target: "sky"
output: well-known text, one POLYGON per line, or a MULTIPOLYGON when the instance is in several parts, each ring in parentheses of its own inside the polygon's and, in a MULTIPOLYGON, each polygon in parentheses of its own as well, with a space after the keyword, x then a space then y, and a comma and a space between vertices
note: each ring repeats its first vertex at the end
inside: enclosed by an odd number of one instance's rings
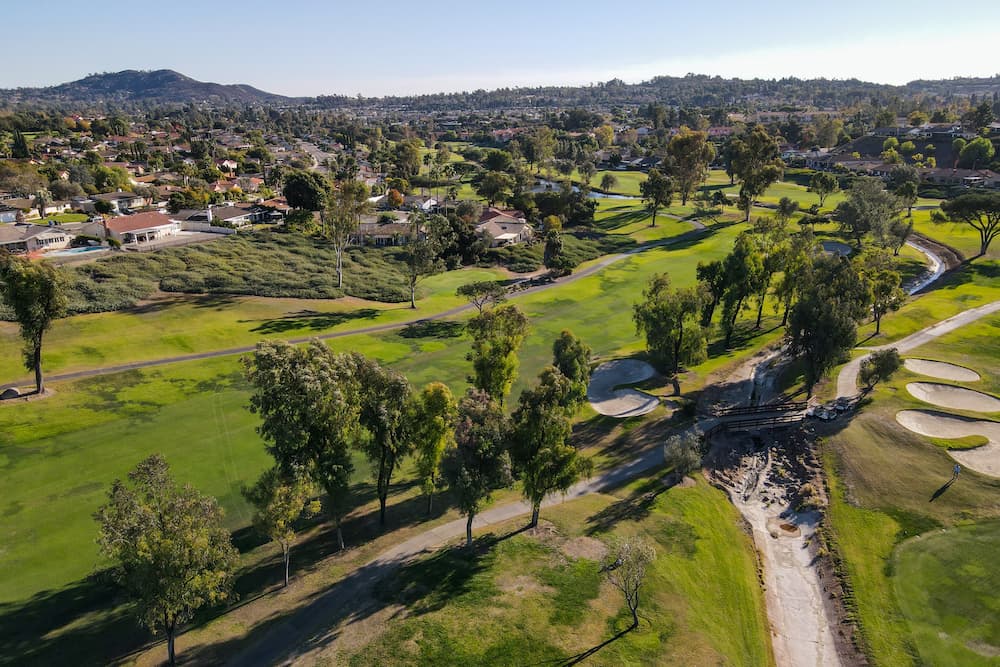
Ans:
POLYGON ((30 2, 3 0, 5 26, 22 28, 5 30, 0 88, 54 85, 97 72, 169 68, 203 81, 250 84, 266 91, 289 95, 347 94, 380 95, 442 92, 551 84, 584 85, 619 78, 632 84, 659 75, 704 74, 746 78, 823 77, 901 84, 914 79, 1000 75, 996 36, 1000 33, 1000 1, 972 0, 954 4, 916 0, 842 0, 837 2, 718 0, 711 2, 635 0, 625 3, 561 0, 344 2, 340 0, 246 0, 234 3, 182 0, 165 3, 123 3, 119 0, 37 0, 30 2))

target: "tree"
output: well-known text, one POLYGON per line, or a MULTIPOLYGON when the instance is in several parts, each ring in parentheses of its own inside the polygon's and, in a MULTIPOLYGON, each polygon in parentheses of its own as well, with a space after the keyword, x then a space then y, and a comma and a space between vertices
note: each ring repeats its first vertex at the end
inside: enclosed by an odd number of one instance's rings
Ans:
POLYGON ((745 212, 745 221, 749 221, 750 212, 758 197, 766 192, 767 188, 781 178, 784 163, 780 159, 780 149, 775 139, 771 137, 762 125, 757 124, 743 134, 734 138, 731 143, 733 172, 740 183, 740 200, 745 212))
POLYGON ((433 498, 438 489, 442 460, 446 451, 454 442, 454 427, 457 416, 457 404, 449 388, 444 383, 434 382, 427 385, 417 394, 412 397, 407 408, 406 422, 413 449, 416 456, 416 465, 422 489, 428 500, 427 511, 429 515, 432 510, 433 498))
POLYGON ((638 610, 640 603, 640 591, 645 579, 646 569, 656 558, 655 548, 640 537, 634 536, 617 540, 612 544, 606 561, 602 568, 611 584, 622 592, 633 619, 629 631, 637 628, 639 623, 638 610))
POLYGON ((900 201, 896 196, 886 190, 881 179, 873 177, 862 177, 855 180, 848 192, 847 198, 837 206, 834 215, 843 230, 855 240, 857 248, 861 249, 862 239, 870 233, 883 243, 887 240, 887 233, 891 224, 897 217, 900 211, 900 201))
POLYGON ((371 208, 368 200, 369 190, 363 182, 354 180, 340 182, 330 198, 325 220, 329 222, 325 230, 326 236, 333 246, 336 258, 336 271, 338 279, 338 288, 343 288, 343 256, 360 224, 361 216, 371 208))
POLYGON ((907 294, 900 286, 902 278, 898 272, 887 269, 880 269, 868 276, 872 296, 872 313, 876 326, 875 335, 879 334, 882 317, 889 312, 897 310, 904 304, 907 294))
POLYGON ((510 175, 502 172, 491 171, 486 173, 481 179, 476 188, 476 192, 482 197, 487 200, 489 206, 494 206, 498 200, 505 201, 511 196, 514 185, 514 180, 510 175))
POLYGON ((433 219, 426 219, 426 230, 422 234, 421 229, 425 222, 423 218, 413 219, 411 226, 411 235, 403 251, 406 278, 411 298, 411 308, 416 309, 415 301, 416 289, 419 281, 428 276, 442 272, 445 267, 440 257, 440 246, 437 236, 434 232, 435 225, 443 225, 448 226, 447 220, 440 216, 433 216, 433 219))
POLYGON ((329 508, 336 525, 339 547, 344 550, 341 522, 346 509, 350 477, 354 470, 351 449, 359 430, 360 388, 355 371, 358 364, 351 354, 335 354, 325 345, 316 340, 300 348, 284 342, 268 341, 259 343, 253 355, 244 359, 245 374, 253 390, 250 399, 250 411, 262 416, 258 432, 267 444, 267 449, 283 472, 290 475, 302 469, 325 491, 329 499, 329 508))
POLYGON ((562 236, 558 229, 552 229, 546 233, 543 255, 543 263, 546 268, 558 275, 566 274, 571 269, 571 262, 565 257, 562 236))
POLYGON ((866 390, 871 391, 878 382, 888 379, 903 365, 896 348, 888 349, 875 351, 862 361, 859 377, 866 390))
POLYGON ((564 407, 575 409, 585 401, 591 373, 590 367, 592 350, 583 341, 568 330, 563 330, 553 345, 553 365, 570 381, 571 391, 568 396, 569 404, 564 407))
POLYGON ((459 286, 456 291, 457 295, 466 298, 477 310, 479 314, 482 314, 484 309, 487 305, 496 306, 506 301, 507 291, 506 287, 495 281, 480 281, 459 286))
POLYGON ((914 226, 914 222, 912 217, 907 221, 896 219, 890 224, 887 237, 893 250, 893 254, 897 256, 902 248, 906 243, 912 233, 914 226))
POLYGON ((701 436, 698 431, 690 429, 669 437, 663 447, 664 461, 667 466, 671 468, 676 475, 681 478, 700 467, 702 459, 701 452, 701 436))
POLYGON ((915 127, 919 127, 928 123, 929 121, 929 116, 925 113, 916 109, 908 115, 907 119, 910 126, 915 127))
POLYGON ((255 509, 253 524, 258 531, 280 546, 282 552, 284 567, 284 587, 289 584, 290 552, 296 536, 295 524, 304 514, 311 515, 319 512, 320 507, 318 502, 310 502, 314 492, 314 488, 309 479, 300 473, 292 476, 286 475, 277 467, 272 467, 264 472, 252 487, 243 487, 242 494, 255 509))
POLYGON ((128 475, 129 483, 114 480, 106 501, 93 516, 99 524, 99 544, 103 554, 115 562, 113 576, 133 599, 139 620, 154 633, 162 631, 166 634, 169 664, 175 664, 174 640, 179 626, 189 620, 200 607, 226 601, 230 597, 234 571, 240 558, 223 523, 223 512, 214 498, 202 495, 189 486, 181 487, 171 478, 166 461, 157 454, 144 460, 128 475))
POLYGON ((774 216, 783 224, 781 225, 787 224, 788 220, 799 210, 799 203, 786 196, 780 199, 774 216))
POLYGON ((699 283, 704 287, 704 291, 709 296, 706 300, 701 321, 703 327, 710 326, 715 310, 726 291, 726 278, 724 266, 722 260, 715 260, 710 262, 698 262, 696 269, 696 276, 699 283))
POLYGON ((855 345, 857 338, 856 324, 865 317, 871 300, 869 288, 852 263, 845 258, 824 255, 816 258, 801 290, 800 297, 790 313, 786 334, 792 354, 800 355, 804 363, 807 394, 811 397, 814 385, 855 345))
POLYGON ((357 439, 359 448, 368 458, 376 478, 376 489, 379 502, 379 521, 381 526, 385 526, 387 499, 392 477, 401 459, 409 453, 413 443, 407 432, 407 407, 412 391, 407 379, 398 372, 384 368, 374 361, 355 353, 352 357, 353 363, 353 377, 360 387, 359 398, 359 423, 368 436, 357 439))
POLYGON ((984 137, 977 137, 962 147, 959 153, 959 166, 972 169, 977 169, 989 164, 995 154, 995 149, 991 141, 984 137))
POLYGON ((598 127, 594 130, 594 136, 599 148, 607 148, 613 143, 615 134, 614 129, 612 126, 606 124, 598 127))
POLYGON ((34 193, 34 201, 33 203, 41 219, 44 219, 46 215, 45 210, 51 202, 52 198, 51 192, 45 188, 41 188, 34 193))
POLYGON ((732 340, 737 318, 747 304, 748 298, 759 293, 765 276, 764 256, 750 234, 741 234, 737 239, 731 252, 723 261, 723 269, 725 289, 722 299, 723 308, 722 325, 724 336, 724 344, 728 347, 732 340))
POLYGON ((566 491, 584 475, 590 472, 592 465, 566 442, 571 432, 568 406, 573 389, 571 381, 553 366, 548 366, 540 375, 537 385, 521 393, 518 407, 512 415, 513 426, 510 452, 514 470, 521 479, 523 495, 533 508, 529 527, 537 527, 541 503, 545 497, 557 491, 566 491))
POLYGON ((791 236, 783 258, 782 275, 774 290, 775 296, 782 305, 783 313, 781 326, 785 326, 788 321, 789 312, 795 300, 798 296, 804 280, 810 268, 817 249, 817 244, 811 229, 805 228, 800 232, 791 236))
POLYGON ((527 318, 516 306, 508 304, 484 311, 468 321, 467 328, 473 340, 472 349, 469 358, 473 363, 474 374, 470 380, 476 388, 487 393, 502 405, 505 397, 516 379, 519 362, 517 353, 527 334, 529 326, 527 318))
POLYGON ((460 512, 467 517, 466 530, 467 546, 472 546, 472 524, 476 515, 491 501, 493 491, 512 483, 510 457, 506 447, 510 428, 508 419, 499 404, 488 393, 471 388, 459 404, 455 433, 456 447, 447 450, 442 465, 443 474, 456 499, 460 512))
POLYGON ((633 319, 636 325, 637 333, 645 336, 647 349, 654 362, 662 368, 675 374, 679 373, 681 364, 700 363, 706 356, 706 344, 705 337, 698 319, 702 312, 706 301, 704 292, 696 288, 671 288, 668 274, 654 274, 643 293, 643 301, 633 305, 633 319))
POLYGON ((297 170, 287 174, 284 180, 283 195, 291 207, 312 212, 321 211, 326 207, 328 193, 328 184, 323 176, 315 172, 297 170))
MULTIPOLYGON (((985 255, 991 242, 1000 232, 1000 192, 976 192, 961 195, 953 199, 941 203, 941 211, 952 221, 970 226, 978 231, 980 238, 980 249, 979 256, 985 255)), ((939 221, 940 217, 932 217, 934 221, 939 221)))
POLYGON ((652 214, 651 226, 655 227, 657 213, 661 207, 670 205, 673 194, 673 184, 669 176, 654 168, 650 170, 646 180, 640 184, 640 191, 643 199, 652 214))
POLYGON ((605 173, 602 177, 600 183, 600 188, 602 191, 609 192, 618 184, 618 180, 613 174, 609 173, 605 173))
POLYGON ((11 151, 11 157, 15 159, 28 159, 30 156, 30 148, 26 138, 20 130, 15 129, 13 135, 13 141, 11 151))
POLYGON ((902 204, 907 210, 907 217, 912 218, 912 208, 916 201, 918 196, 918 188, 916 184, 911 181, 906 181, 899 186, 894 192, 902 204))
POLYGON ((715 149, 708 139, 707 133, 702 131, 693 131, 683 125, 677 134, 672 137, 667 146, 667 153, 670 175, 681 197, 682 205, 686 205, 690 196, 704 181, 708 172, 708 166, 715 157, 715 149))
POLYGON ((26 258, 15 256, 0 250, 0 294, 19 326, 24 345, 23 354, 26 369, 34 371, 37 395, 45 392, 42 368, 42 350, 43 336, 54 320, 65 313, 67 301, 64 289, 62 276, 56 268, 46 262, 34 262, 26 258))
POLYGON ((828 196, 839 190, 839 181, 836 176, 827 172, 817 172, 810 179, 808 191, 817 194, 819 198, 819 206, 823 207, 828 196))

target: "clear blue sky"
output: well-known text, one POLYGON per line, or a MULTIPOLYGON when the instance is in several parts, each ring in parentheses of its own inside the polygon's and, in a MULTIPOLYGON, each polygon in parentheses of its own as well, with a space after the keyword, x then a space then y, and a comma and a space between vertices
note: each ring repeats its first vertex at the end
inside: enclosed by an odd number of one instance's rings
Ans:
POLYGON ((618 77, 633 83, 659 74, 682 75, 689 72, 745 77, 820 76, 900 83, 913 79, 1000 74, 997 41, 1000 30, 1000 0, 975 0, 953 3, 918 0, 844 0, 839 2, 718 0, 711 2, 633 0, 626 2, 511 0, 505 2, 424 0, 420 2, 381 1, 299 0, 225 2, 178 0, 166 3, 51 0, 4 0, 4 35, 0 87, 52 85, 101 71, 171 68, 200 80, 249 84, 274 92, 295 95, 334 93, 375 95, 464 90, 538 84, 584 84, 618 77))

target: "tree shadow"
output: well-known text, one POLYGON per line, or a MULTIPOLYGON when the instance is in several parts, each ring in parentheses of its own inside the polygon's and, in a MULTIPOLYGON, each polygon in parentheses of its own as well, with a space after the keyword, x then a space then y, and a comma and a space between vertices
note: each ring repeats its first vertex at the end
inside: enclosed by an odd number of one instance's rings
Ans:
POLYGON ((432 338, 455 338, 461 336, 465 327, 464 323, 451 321, 439 320, 422 320, 408 325, 399 332, 400 337, 411 339, 432 338))
POLYGON ((624 520, 640 521, 646 518, 651 514, 654 503, 659 496, 677 484, 680 479, 675 475, 671 475, 669 479, 664 480, 659 477, 652 477, 645 480, 627 497, 609 505, 588 517, 586 521, 588 525, 587 534, 593 535, 610 531, 615 525, 624 520))
POLYGON ((630 625, 627 629, 622 630, 599 644, 578 654, 571 656, 562 661, 557 663, 558 667, 570 667, 581 663, 598 652, 605 647, 617 641, 636 628, 630 625))
POLYGON ((331 312, 327 313, 308 310, 304 310, 289 314, 282 317, 266 320, 249 331, 268 335, 303 330, 319 331, 326 330, 347 322, 360 319, 373 319, 378 316, 381 311, 371 308, 345 312, 331 312))

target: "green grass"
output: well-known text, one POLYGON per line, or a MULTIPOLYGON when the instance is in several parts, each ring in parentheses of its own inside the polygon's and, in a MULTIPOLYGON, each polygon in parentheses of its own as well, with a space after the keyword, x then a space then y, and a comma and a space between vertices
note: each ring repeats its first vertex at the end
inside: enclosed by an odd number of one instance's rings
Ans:
POLYGON ((87 214, 73 213, 63 213, 47 216, 43 219, 35 222, 35 224, 47 224, 51 222, 58 224, 85 222, 88 218, 87 214))
POLYGON ((923 663, 944 667, 953 666, 996 665, 1000 654, 1000 576, 995 561, 1000 545, 1000 523, 992 522, 937 531, 903 543, 897 551, 895 559, 895 591, 923 663))
MULTIPOLYGON (((45 337, 44 368, 47 373, 56 373, 249 345, 264 338, 291 338, 411 320, 463 305, 465 300, 454 295, 457 287, 470 282, 499 279, 505 274, 495 269, 470 268, 432 276, 421 283, 417 310, 410 309, 408 304, 391 304, 347 298, 338 300, 264 298, 232 295, 162 295, 134 309, 116 312, 85 314, 57 320, 45 337)), ((0 350, 5 352, 0 361, 0 376, 6 381, 28 378, 18 355, 21 345, 17 327, 9 323, 0 323, 0 350)))
MULTIPOLYGON (((38 569, 2 582, 0 596, 6 600, 73 581, 94 565, 93 549, 73 552, 80 557, 56 558, 74 543, 91 545, 92 524, 89 515, 96 507, 107 483, 148 453, 162 450, 180 476, 221 499, 232 512, 233 525, 245 524, 247 517, 237 493, 239 483, 250 481, 266 461, 260 441, 253 432, 254 418, 248 413, 236 356, 192 362, 54 385, 56 395, 43 401, 0 405, 0 431, 3 435, 6 500, 15 509, 3 531, 11 537, 2 558, 38 569), (88 483, 99 484, 86 495, 61 496, 83 469, 88 483), (58 520, 62 530, 35 530, 58 520), (14 539, 24 531, 32 533, 31 540, 14 539), (45 564, 58 558, 58 568, 45 564), (178 425, 183 425, 183 437, 178 437, 178 425)), ((727 227, 699 244, 673 250, 661 249, 635 256, 578 282, 514 299, 532 319, 532 330, 521 353, 522 365, 514 396, 551 360, 551 343, 564 328, 570 328, 604 357, 641 350, 627 308, 650 274, 668 269, 678 284, 692 284, 697 260, 725 254, 737 229, 727 227)), ((72 318, 69 322, 92 323, 90 331, 55 330, 50 339, 50 364, 66 369, 82 365, 77 353, 94 365, 249 342, 268 336, 253 332, 262 318, 248 317, 243 300, 225 301, 218 304, 193 304, 163 320, 156 311, 146 315, 105 314, 72 318), (103 342, 93 352, 73 347, 75 340, 108 341, 128 326, 129 338, 117 350, 103 342), (170 333, 186 325, 183 335, 170 333)), ((441 379, 460 394, 466 387, 468 344, 459 325, 435 328, 414 328, 377 335, 355 335, 330 341, 331 348, 363 352, 406 373, 415 385, 441 379)), ((771 333, 762 333, 695 369, 700 374, 748 352, 771 333)), ((16 342, 11 340, 8 357, 13 357, 16 342)))
POLYGON ((955 439, 933 438, 928 438, 929 442, 939 447, 952 450, 973 449, 987 444, 990 441, 984 436, 973 435, 955 439))
MULTIPOLYGON (((914 229, 919 233, 950 246, 961 252, 965 258, 972 258, 978 255, 980 248, 980 238, 977 230, 967 225, 949 222, 943 223, 931 223, 932 210, 919 210, 913 212, 914 229)), ((994 241, 985 258, 994 259, 1000 258, 1000 246, 994 241)))
POLYGON ((346 664, 435 665, 439 664, 526 665, 548 660, 557 663, 603 642, 630 623, 619 593, 604 582, 595 560, 568 557, 560 547, 565 541, 640 534, 655 545, 658 554, 646 578, 639 630, 624 635, 586 660, 593 665, 685 664, 770 665, 766 620, 750 540, 740 527, 738 514, 722 493, 700 480, 695 487, 661 490, 653 479, 633 483, 612 496, 600 495, 577 500, 549 512, 557 530, 508 538, 475 557, 460 549, 446 549, 407 567, 382 593, 387 601, 403 604, 409 613, 389 622, 384 634, 359 649, 346 664), (438 584, 428 591, 427 581, 438 584))
MULTIPOLYGON (((857 619, 868 651, 875 665, 950 664, 979 664, 974 662, 944 662, 949 642, 933 638, 956 620, 913 602, 913 595, 897 554, 909 549, 919 552, 925 540, 905 541, 918 535, 937 535, 944 526, 953 535, 954 526, 993 521, 1000 516, 1000 481, 965 469, 956 484, 946 486, 954 462, 939 443, 904 429, 894 422, 896 411, 925 406, 907 393, 905 384, 925 377, 901 369, 891 381, 876 387, 869 405, 824 443, 824 463, 831 491, 829 515, 833 541, 852 592, 851 608, 857 619)), ((967 386, 994 392, 1000 381, 995 362, 1000 350, 1000 317, 993 316, 946 335, 910 352, 909 356, 961 363, 982 373, 982 380, 967 386)), ((956 610, 975 603, 987 592, 995 598, 996 585, 984 588, 970 578, 968 589, 948 588, 954 596, 950 603, 956 610)), ((970 568, 975 568, 976 551, 970 550, 970 568)), ((960 546, 950 557, 962 558, 960 546)))
POLYGON ((963 265, 935 282, 928 291, 909 299, 899 311, 889 314, 883 319, 881 335, 875 338, 868 339, 874 332, 874 323, 859 327, 859 339, 867 341, 863 344, 876 345, 892 342, 930 325, 967 310, 1000 299, 1000 261, 980 259, 963 265))

